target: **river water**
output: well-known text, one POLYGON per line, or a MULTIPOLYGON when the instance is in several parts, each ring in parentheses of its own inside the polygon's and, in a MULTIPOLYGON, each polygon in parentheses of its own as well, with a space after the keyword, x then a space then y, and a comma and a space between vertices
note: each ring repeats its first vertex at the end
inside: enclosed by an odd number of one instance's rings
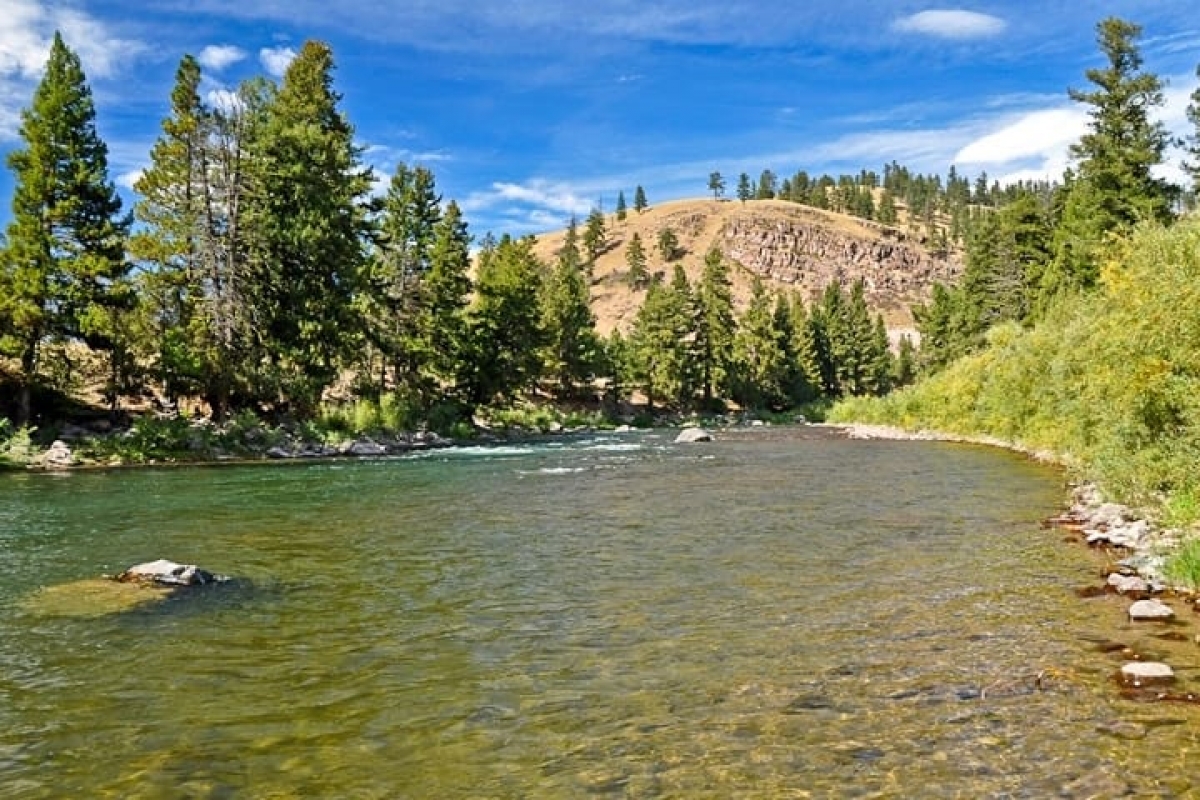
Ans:
MULTIPOLYGON (((1130 628, 1115 598, 1078 599, 1074 590, 1097 581, 1097 565, 1084 550, 1036 524, 1063 502, 1061 475, 1001 450, 938 443, 849 441, 811 427, 732 430, 710 445, 674 445, 670 433, 595 435, 520 446, 463 448, 404 458, 302 464, 0 476, 0 798, 723 798, 1200 796, 1198 713, 1191 705, 1135 703, 1120 697, 1110 678, 1119 665, 1101 643, 1124 637, 1151 651, 1156 634, 1130 628), (44 601, 54 588, 162 556, 235 576, 235 581, 120 612, 62 608, 44 601)), ((1196 670, 1175 660, 1186 684, 1196 670)))

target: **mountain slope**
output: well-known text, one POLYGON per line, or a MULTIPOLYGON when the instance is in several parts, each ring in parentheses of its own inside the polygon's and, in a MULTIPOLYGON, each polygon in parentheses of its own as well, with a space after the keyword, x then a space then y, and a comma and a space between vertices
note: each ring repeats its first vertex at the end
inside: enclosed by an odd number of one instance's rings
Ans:
MULTIPOLYGON (((811 301, 831 282, 864 279, 869 304, 884 315, 890 329, 905 330, 913 327, 909 305, 927 299, 933 283, 955 281, 962 270, 960 256, 934 254, 910 233, 865 220, 784 201, 768 200, 742 202, 707 199, 693 199, 660 204, 638 213, 630 211, 623 222, 611 214, 606 215, 607 247, 595 262, 591 297, 599 331, 606 334, 615 328, 627 331, 645 295, 628 287, 626 250, 635 231, 641 236, 650 272, 669 280, 673 264, 664 260, 656 246, 661 232, 669 227, 677 238, 683 266, 691 281, 699 281, 705 255, 716 246, 735 267, 732 274, 735 301, 742 305, 748 300, 755 274, 777 289, 798 290, 811 301)), ((551 264, 562 246, 564 230, 539 235, 536 254, 551 264)))

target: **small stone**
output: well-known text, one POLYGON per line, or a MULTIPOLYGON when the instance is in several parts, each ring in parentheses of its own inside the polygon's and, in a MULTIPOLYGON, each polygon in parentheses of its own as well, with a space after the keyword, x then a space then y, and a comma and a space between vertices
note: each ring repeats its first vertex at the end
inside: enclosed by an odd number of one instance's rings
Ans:
POLYGON ((1174 617, 1174 612, 1171 607, 1158 600, 1152 599, 1145 599, 1134 602, 1128 610, 1129 617, 1135 621, 1159 621, 1168 620, 1174 617))
POLYGON ((1124 681, 1136 685, 1143 685, 1157 683, 1168 683, 1173 681, 1175 676, 1172 668, 1165 663, 1136 661, 1127 663, 1121 667, 1121 676, 1124 681))
POLYGON ((1141 593, 1148 592, 1150 588, 1146 580, 1137 575, 1123 575, 1119 573, 1113 573, 1108 576, 1107 585, 1114 589, 1117 593, 1141 593))
POLYGON ((266 455, 268 459, 289 459, 294 457, 294 454, 289 450, 280 446, 274 446, 267 450, 266 455))

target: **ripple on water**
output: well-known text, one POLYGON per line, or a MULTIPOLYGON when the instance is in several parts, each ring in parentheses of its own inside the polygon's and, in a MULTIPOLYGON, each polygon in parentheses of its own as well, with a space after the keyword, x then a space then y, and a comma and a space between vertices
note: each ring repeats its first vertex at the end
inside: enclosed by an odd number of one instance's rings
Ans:
POLYGON ((1113 662, 1095 642, 1123 640, 1148 650, 1186 645, 1133 632, 1108 597, 1080 602, 1069 590, 1091 575, 1082 555, 1035 525, 1061 500, 1053 472, 1004 453, 933 443, 845 442, 798 428, 733 432, 701 450, 675 447, 655 433, 424 453, 417 457, 323 465, 78 475, 71 482, 0 481, 0 518, 21 520, 23 534, 0 529, 7 580, 0 591, 0 771, 21 797, 334 796, 375 797, 1035 797, 1102 788, 1111 772, 1139 796, 1162 796, 1162 775, 1177 775, 1196 746, 1195 708, 1127 704, 1110 687, 1113 662), (186 559, 242 577, 242 589, 86 619, 31 614, 20 603, 43 586, 85 578, 158 555, 186 559))

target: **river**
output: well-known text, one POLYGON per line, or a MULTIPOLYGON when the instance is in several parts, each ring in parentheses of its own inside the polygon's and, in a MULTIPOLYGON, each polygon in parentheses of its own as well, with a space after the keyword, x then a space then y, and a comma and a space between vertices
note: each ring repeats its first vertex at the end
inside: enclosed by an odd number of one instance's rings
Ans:
MULTIPOLYGON (((1120 697, 1110 677, 1119 666, 1103 644, 1122 637, 1153 650, 1156 634, 1130 627, 1116 598, 1079 599, 1075 589, 1098 582, 1095 559, 1037 523, 1065 499, 1060 473, 1004 451, 946 443, 851 441, 813 427, 733 429, 711 444, 675 445, 669 432, 589 435, 521 445, 459 448, 399 458, 315 463, 0 475, 0 798, 597 798, 1018 797, 1200 797, 1198 712, 1193 706, 1135 703, 1120 697), (47 589, 162 557, 233 575, 234 581, 117 613, 67 613, 41 602, 47 589)), ((1196 676, 1195 665, 1176 661, 1186 684, 1196 676)))

